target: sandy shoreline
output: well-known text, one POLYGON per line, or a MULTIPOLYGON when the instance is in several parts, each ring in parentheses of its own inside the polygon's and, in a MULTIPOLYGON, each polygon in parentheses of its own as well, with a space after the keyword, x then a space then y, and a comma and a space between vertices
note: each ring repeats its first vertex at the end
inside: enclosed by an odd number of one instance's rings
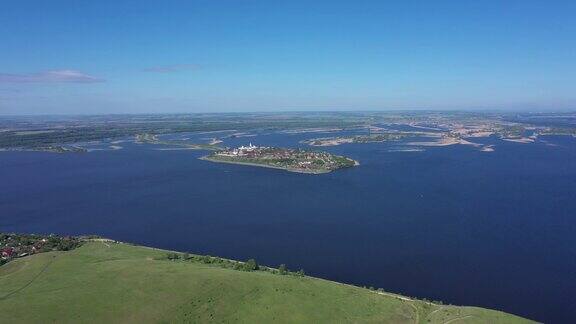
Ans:
POLYGON ((478 147, 482 145, 481 144, 470 142, 464 139, 452 138, 445 137, 440 139, 436 141, 420 142, 410 142, 406 144, 408 145, 419 146, 446 146, 459 144, 464 145, 470 145, 478 147))
POLYGON ((324 139, 314 140, 320 142, 319 144, 315 144, 314 142, 310 142, 306 143, 304 140, 303 142, 311 146, 321 147, 326 146, 337 146, 343 144, 349 144, 354 143, 354 139, 350 138, 346 138, 338 139, 334 138, 336 139, 324 139))
POLYGON ((503 141, 505 141, 519 143, 525 144, 529 143, 533 143, 536 141, 532 138, 526 137, 522 137, 520 138, 502 138, 503 141))
MULTIPOLYGON (((311 174, 323 174, 332 172, 334 170, 316 171, 312 171, 300 169, 293 169, 262 164, 245 162, 228 161, 213 159, 207 156, 199 157, 200 160, 204 160, 212 162, 220 163, 235 164, 242 165, 259 167, 275 169, 283 170, 296 173, 311 174)), ((354 161, 354 166, 360 165, 358 161, 354 161)))

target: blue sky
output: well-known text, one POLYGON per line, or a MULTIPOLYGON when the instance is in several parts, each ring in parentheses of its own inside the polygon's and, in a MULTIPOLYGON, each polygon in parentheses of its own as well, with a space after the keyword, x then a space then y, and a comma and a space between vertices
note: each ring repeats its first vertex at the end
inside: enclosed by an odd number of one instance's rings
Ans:
POLYGON ((563 110, 576 108, 576 1, 486 1, 272 1, 215 0, 189 1, 83 1, 5 0, 0 2, 0 114, 23 114, 257 111, 317 110, 462 109, 563 110))

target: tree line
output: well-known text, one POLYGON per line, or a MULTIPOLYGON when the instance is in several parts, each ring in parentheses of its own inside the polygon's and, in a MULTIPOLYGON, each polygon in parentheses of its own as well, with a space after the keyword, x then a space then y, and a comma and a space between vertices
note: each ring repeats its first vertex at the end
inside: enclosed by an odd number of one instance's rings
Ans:
POLYGON ((263 271, 275 274, 284 275, 291 275, 303 277, 305 276, 305 271, 301 269, 297 271, 290 271, 285 264, 281 264, 276 268, 272 268, 267 266, 259 265, 255 259, 250 259, 245 262, 231 260, 218 257, 214 257, 206 255, 202 256, 194 255, 187 253, 168 252, 163 258, 164 259, 174 261, 188 261, 216 265, 225 268, 248 272, 255 271, 263 271))

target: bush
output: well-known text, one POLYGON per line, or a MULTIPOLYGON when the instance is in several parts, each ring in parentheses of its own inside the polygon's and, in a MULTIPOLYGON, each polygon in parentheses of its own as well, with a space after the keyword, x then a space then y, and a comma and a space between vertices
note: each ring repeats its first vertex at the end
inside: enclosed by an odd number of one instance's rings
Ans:
POLYGON ((278 269, 280 275, 286 275, 288 272, 288 270, 285 264, 281 264, 278 269))
POLYGON ((168 252, 166 256, 167 259, 170 260, 178 260, 179 258, 179 254, 174 252, 168 252))
POLYGON ((206 264, 208 264, 212 263, 212 258, 209 256, 206 255, 201 257, 201 261, 206 264))
POLYGON ((257 262, 253 259, 249 259, 248 261, 244 263, 243 267, 245 271, 254 271, 259 269, 257 262))
POLYGON ((62 251, 68 251, 73 249, 78 245, 77 241, 66 239, 62 239, 57 245, 57 250, 62 251))

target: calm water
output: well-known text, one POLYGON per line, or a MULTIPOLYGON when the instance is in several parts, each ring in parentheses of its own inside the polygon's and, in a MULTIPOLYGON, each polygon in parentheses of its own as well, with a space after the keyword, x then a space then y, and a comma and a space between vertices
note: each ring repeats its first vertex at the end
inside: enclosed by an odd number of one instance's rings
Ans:
MULTIPOLYGON (((203 153, 195 151, 159 151, 158 147, 121 143, 122 150, 60 155, 46 153, 0 152, 0 231, 75 234, 97 234, 115 239, 171 249, 238 259, 256 258, 260 263, 271 265, 285 263, 292 269, 304 268, 309 274, 338 281, 383 288, 388 291, 456 304, 475 305, 499 309, 547 322, 575 322, 576 316, 576 139, 552 136, 546 140, 558 146, 498 142, 495 152, 485 153, 466 146, 430 148, 424 152, 392 152, 398 144, 345 145, 326 149, 360 160, 361 166, 324 175, 304 175, 269 169, 212 163, 196 159, 203 153)), ((299 140, 317 136, 308 134, 263 134, 259 136, 228 140, 227 145, 246 144, 296 146, 299 140)))

